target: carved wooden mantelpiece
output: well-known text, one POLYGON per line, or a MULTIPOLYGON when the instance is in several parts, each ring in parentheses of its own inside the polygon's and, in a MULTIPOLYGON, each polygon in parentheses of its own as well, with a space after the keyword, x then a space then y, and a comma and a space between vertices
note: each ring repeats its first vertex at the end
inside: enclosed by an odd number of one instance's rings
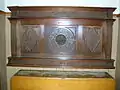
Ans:
POLYGON ((114 68, 114 60, 111 59, 112 31, 112 27, 114 19, 112 18, 113 12, 115 8, 83 7, 74 7, 52 6, 45 6, 29 7, 31 6, 24 7, 12 6, 14 7, 9 7, 9 8, 12 13, 11 12, 11 16, 9 19, 11 23, 11 51, 12 55, 8 58, 9 60, 8 65, 15 66, 25 66, 46 67, 50 67, 81 68, 114 68))

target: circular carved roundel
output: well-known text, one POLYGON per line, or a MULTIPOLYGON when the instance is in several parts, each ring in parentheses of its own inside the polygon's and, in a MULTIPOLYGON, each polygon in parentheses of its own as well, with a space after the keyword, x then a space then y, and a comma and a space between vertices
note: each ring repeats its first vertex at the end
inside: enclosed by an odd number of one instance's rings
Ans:
POLYGON ((56 36, 56 41, 58 45, 64 45, 66 42, 66 37, 62 34, 60 34, 56 36))
POLYGON ((49 41, 49 47, 52 52, 57 53, 61 53, 59 54, 65 53, 69 53, 73 51, 75 47, 75 42, 74 44, 75 39, 73 38, 75 38, 74 34, 70 29, 66 28, 55 28, 51 34, 50 34, 48 39, 49 41))

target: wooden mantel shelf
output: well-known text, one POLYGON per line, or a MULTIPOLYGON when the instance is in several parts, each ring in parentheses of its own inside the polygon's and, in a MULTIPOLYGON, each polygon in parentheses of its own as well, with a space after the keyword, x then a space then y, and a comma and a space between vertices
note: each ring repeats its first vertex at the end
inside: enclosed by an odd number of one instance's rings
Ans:
POLYGON ((15 10, 41 10, 39 11, 44 10, 44 11, 47 10, 52 10, 56 11, 55 10, 64 12, 62 11, 66 10, 64 11, 68 10, 67 11, 77 10, 75 11, 80 10, 84 11, 82 10, 92 11, 108 11, 109 10, 113 12, 116 8, 112 7, 113 8, 109 7, 89 7, 75 6, 12 6, 8 7, 10 11, 15 10))
MULTIPOLYGON (((11 12, 0 11, 0 14, 5 14, 3 15, 11 16, 11 12)), ((113 14, 114 17, 120 17, 120 14, 113 14)))
POLYGON ((70 59, 62 60, 58 58, 45 58, 29 57, 9 57, 9 61, 8 66, 18 66, 22 67, 21 66, 27 67, 31 66, 36 67, 48 68, 46 67, 51 68, 77 68, 92 69, 113 69, 116 67, 113 67, 114 60, 112 59, 78 59, 76 58, 72 59, 74 58, 70 59))

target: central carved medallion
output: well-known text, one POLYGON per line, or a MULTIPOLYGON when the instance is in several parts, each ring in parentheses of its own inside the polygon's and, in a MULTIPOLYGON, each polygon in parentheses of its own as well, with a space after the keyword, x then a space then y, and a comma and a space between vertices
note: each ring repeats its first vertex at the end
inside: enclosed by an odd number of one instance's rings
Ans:
POLYGON ((62 34, 60 34, 56 36, 56 41, 58 45, 64 45, 66 42, 66 37, 62 34))
POLYGON ((75 40, 75 31, 76 27, 62 26, 64 27, 48 27, 46 30, 46 38, 48 35, 48 42, 46 42, 48 46, 46 47, 50 47, 47 49, 51 51, 48 51, 54 53, 59 54, 67 54, 74 53, 75 47, 75 42, 74 44, 75 40))

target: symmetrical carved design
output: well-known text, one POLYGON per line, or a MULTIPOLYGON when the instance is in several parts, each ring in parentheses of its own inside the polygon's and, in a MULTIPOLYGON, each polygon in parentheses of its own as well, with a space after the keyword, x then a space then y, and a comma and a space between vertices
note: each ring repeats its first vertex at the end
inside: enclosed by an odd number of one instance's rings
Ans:
POLYGON ((69 67, 82 68, 114 68, 114 60, 111 59, 111 55, 112 35, 112 27, 114 19, 112 18, 114 14, 112 14, 115 9, 116 8, 105 8, 97 7, 99 8, 89 7, 61 7, 63 6, 57 7, 41 7, 37 6, 39 7, 9 7, 9 8, 12 13, 10 18, 9 19, 11 23, 11 49, 12 55, 9 59, 8 65, 15 66, 31 66, 52 67, 62 67, 67 68, 65 67, 71 68, 69 67))
POLYGON ((82 39, 83 37, 82 41, 83 39, 83 45, 84 51, 83 49, 84 53, 88 54, 92 53, 96 54, 94 53, 98 54, 102 53, 102 28, 99 26, 83 26, 83 32, 82 39))
POLYGON ((48 49, 49 51, 50 49, 50 52, 58 54, 69 54, 74 52, 75 50, 75 31, 76 27, 72 28, 74 27, 71 28, 71 26, 59 26, 55 27, 47 27, 45 30, 46 36, 44 36, 48 38, 46 38, 47 40, 48 45, 47 43, 48 47, 47 45, 48 49))
POLYGON ((40 51, 40 49, 39 45, 40 41, 39 42, 40 38, 40 26, 38 25, 24 25, 22 26, 23 30, 21 34, 21 53, 36 53, 40 51))
POLYGON ((78 26, 46 26, 45 25, 43 37, 45 34, 45 39, 44 37, 46 43, 44 43, 40 42, 41 29, 41 25, 22 25, 21 40, 21 52, 23 56, 25 52, 26 53, 40 53, 41 47, 40 48, 40 43, 41 43, 47 47, 43 48, 46 50, 44 51, 50 54, 52 53, 57 54, 75 54, 75 53, 79 55, 84 55, 101 54, 102 52, 102 28, 100 26, 79 26, 80 27, 81 27, 81 35, 75 33, 79 31, 80 31, 78 27, 78 26), (76 45, 77 47, 76 42, 77 42, 79 41, 81 45, 77 45, 81 48, 78 50, 77 51, 76 45), (77 38, 75 37, 81 37, 82 39, 77 41, 77 38), (78 53, 76 52, 78 51, 78 53), (80 52, 82 53, 79 53, 80 52))

